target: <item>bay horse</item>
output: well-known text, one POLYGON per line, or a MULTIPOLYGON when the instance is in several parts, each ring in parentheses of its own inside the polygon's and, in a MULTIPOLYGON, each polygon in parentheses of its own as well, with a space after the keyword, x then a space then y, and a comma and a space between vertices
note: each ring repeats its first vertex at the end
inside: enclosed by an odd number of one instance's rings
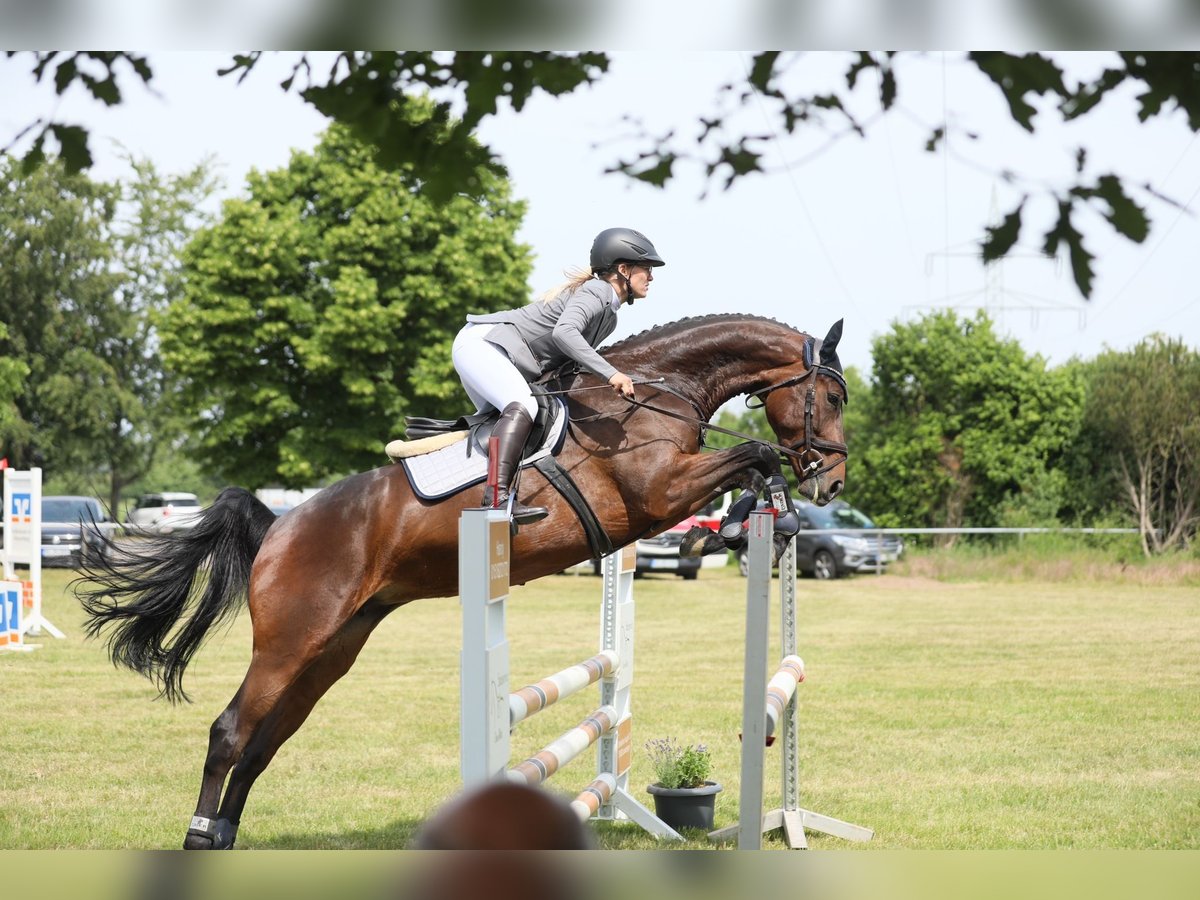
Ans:
MULTIPOLYGON (((106 632, 111 659, 155 680, 170 703, 186 698, 181 679, 189 661, 213 627, 235 615, 246 597, 253 624, 253 656, 239 689, 212 725, 197 805, 183 846, 200 849, 232 847, 251 786, 329 688, 350 669, 367 638, 384 617, 413 599, 457 595, 458 518, 462 509, 480 504, 481 484, 434 503, 416 497, 401 465, 387 465, 342 479, 279 518, 242 488, 226 488, 192 528, 92 561, 75 586, 93 638, 106 632)), ((755 486, 780 471, 781 455, 789 460, 804 494, 822 505, 842 491, 846 459, 842 415, 847 389, 835 351, 843 323, 837 322, 823 341, 773 320, 749 315, 729 314, 686 319, 652 329, 606 348, 602 355, 635 381, 664 380, 627 401, 587 372, 564 376, 560 387, 568 392, 569 434, 558 456, 616 547, 667 529, 731 488, 755 486), (702 452, 703 429, 722 404, 739 395, 757 398, 779 443, 750 440, 728 449, 702 452)), ((511 545, 511 581, 518 584, 565 569, 591 556, 580 519, 540 473, 526 468, 521 489, 524 502, 550 510, 547 519, 520 528, 511 545)))

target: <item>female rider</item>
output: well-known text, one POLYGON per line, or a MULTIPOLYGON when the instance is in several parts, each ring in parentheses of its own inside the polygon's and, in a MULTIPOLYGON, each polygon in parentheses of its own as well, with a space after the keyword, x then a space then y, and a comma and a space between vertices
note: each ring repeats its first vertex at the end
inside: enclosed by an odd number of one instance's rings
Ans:
MULTIPOLYGON (((590 266, 539 301, 517 309, 482 315, 471 315, 453 342, 452 358, 465 390, 480 412, 493 408, 503 411, 492 433, 499 438, 497 496, 494 500, 490 486, 484 491, 484 507, 505 505, 538 407, 528 384, 571 359, 589 372, 607 380, 620 395, 634 397, 633 381, 604 360, 594 349, 615 330, 619 307, 647 295, 654 268, 666 264, 647 237, 631 228, 609 228, 597 235, 591 248, 590 266)), ((513 519, 520 524, 539 520, 547 515, 545 507, 526 507, 513 498, 513 519)))

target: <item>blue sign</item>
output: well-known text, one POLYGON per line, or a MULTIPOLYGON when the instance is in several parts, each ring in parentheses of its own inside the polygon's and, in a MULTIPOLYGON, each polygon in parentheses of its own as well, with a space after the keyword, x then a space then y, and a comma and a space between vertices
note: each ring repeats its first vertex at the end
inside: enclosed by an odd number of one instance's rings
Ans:
POLYGON ((17 493, 15 492, 11 494, 11 515, 14 521, 25 523, 31 523, 32 519, 32 497, 31 493, 17 493))
POLYGON ((20 596, 18 591, 11 589, 5 592, 4 608, 0 610, 4 615, 0 617, 0 625, 4 625, 11 634, 15 635, 19 633, 20 596))

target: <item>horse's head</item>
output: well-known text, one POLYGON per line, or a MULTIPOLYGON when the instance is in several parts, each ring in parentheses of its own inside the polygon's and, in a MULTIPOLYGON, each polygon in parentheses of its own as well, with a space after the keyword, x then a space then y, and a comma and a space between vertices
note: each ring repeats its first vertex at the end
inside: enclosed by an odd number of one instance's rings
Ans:
POLYGON ((841 336, 843 324, 841 319, 831 327, 823 342, 808 337, 804 345, 801 373, 760 393, 768 421, 782 444, 792 450, 788 458, 798 478, 800 495, 822 506, 835 498, 844 488, 847 454, 843 426, 843 408, 847 400, 847 387, 836 349, 841 336))

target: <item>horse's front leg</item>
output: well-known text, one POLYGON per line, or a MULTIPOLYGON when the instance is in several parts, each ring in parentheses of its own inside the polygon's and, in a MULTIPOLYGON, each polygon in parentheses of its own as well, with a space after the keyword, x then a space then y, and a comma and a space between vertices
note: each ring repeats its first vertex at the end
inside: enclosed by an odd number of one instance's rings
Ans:
MULTIPOLYGON (((693 515, 720 494, 739 488, 757 495, 763 494, 772 476, 782 476, 778 457, 770 448, 756 442, 747 442, 721 451, 680 456, 673 467, 667 490, 659 493, 656 499, 663 507, 649 510, 656 518, 665 519, 678 511, 681 504, 686 507, 681 517, 693 515)), ((684 556, 700 556, 727 550, 726 546, 718 533, 698 525, 685 535, 679 551, 684 556)))
POLYGON ((747 442, 727 449, 707 453, 683 454, 675 460, 666 490, 657 493, 653 507, 646 510, 655 518, 664 519, 684 508, 683 517, 694 514, 719 494, 739 487, 760 493, 771 476, 783 476, 778 456, 771 448, 757 442, 747 442))
POLYGON ((702 556, 740 547, 745 541, 743 523, 749 514, 758 504, 758 496, 766 497, 771 506, 781 511, 778 515, 776 541, 776 558, 781 555, 787 543, 797 530, 799 523, 777 456, 769 448, 757 443, 746 443, 731 449, 731 455, 742 468, 736 470, 730 480, 714 491, 719 494, 736 487, 742 487, 745 492, 736 500, 717 532, 703 526, 695 526, 685 534, 680 547, 680 556, 702 556))

